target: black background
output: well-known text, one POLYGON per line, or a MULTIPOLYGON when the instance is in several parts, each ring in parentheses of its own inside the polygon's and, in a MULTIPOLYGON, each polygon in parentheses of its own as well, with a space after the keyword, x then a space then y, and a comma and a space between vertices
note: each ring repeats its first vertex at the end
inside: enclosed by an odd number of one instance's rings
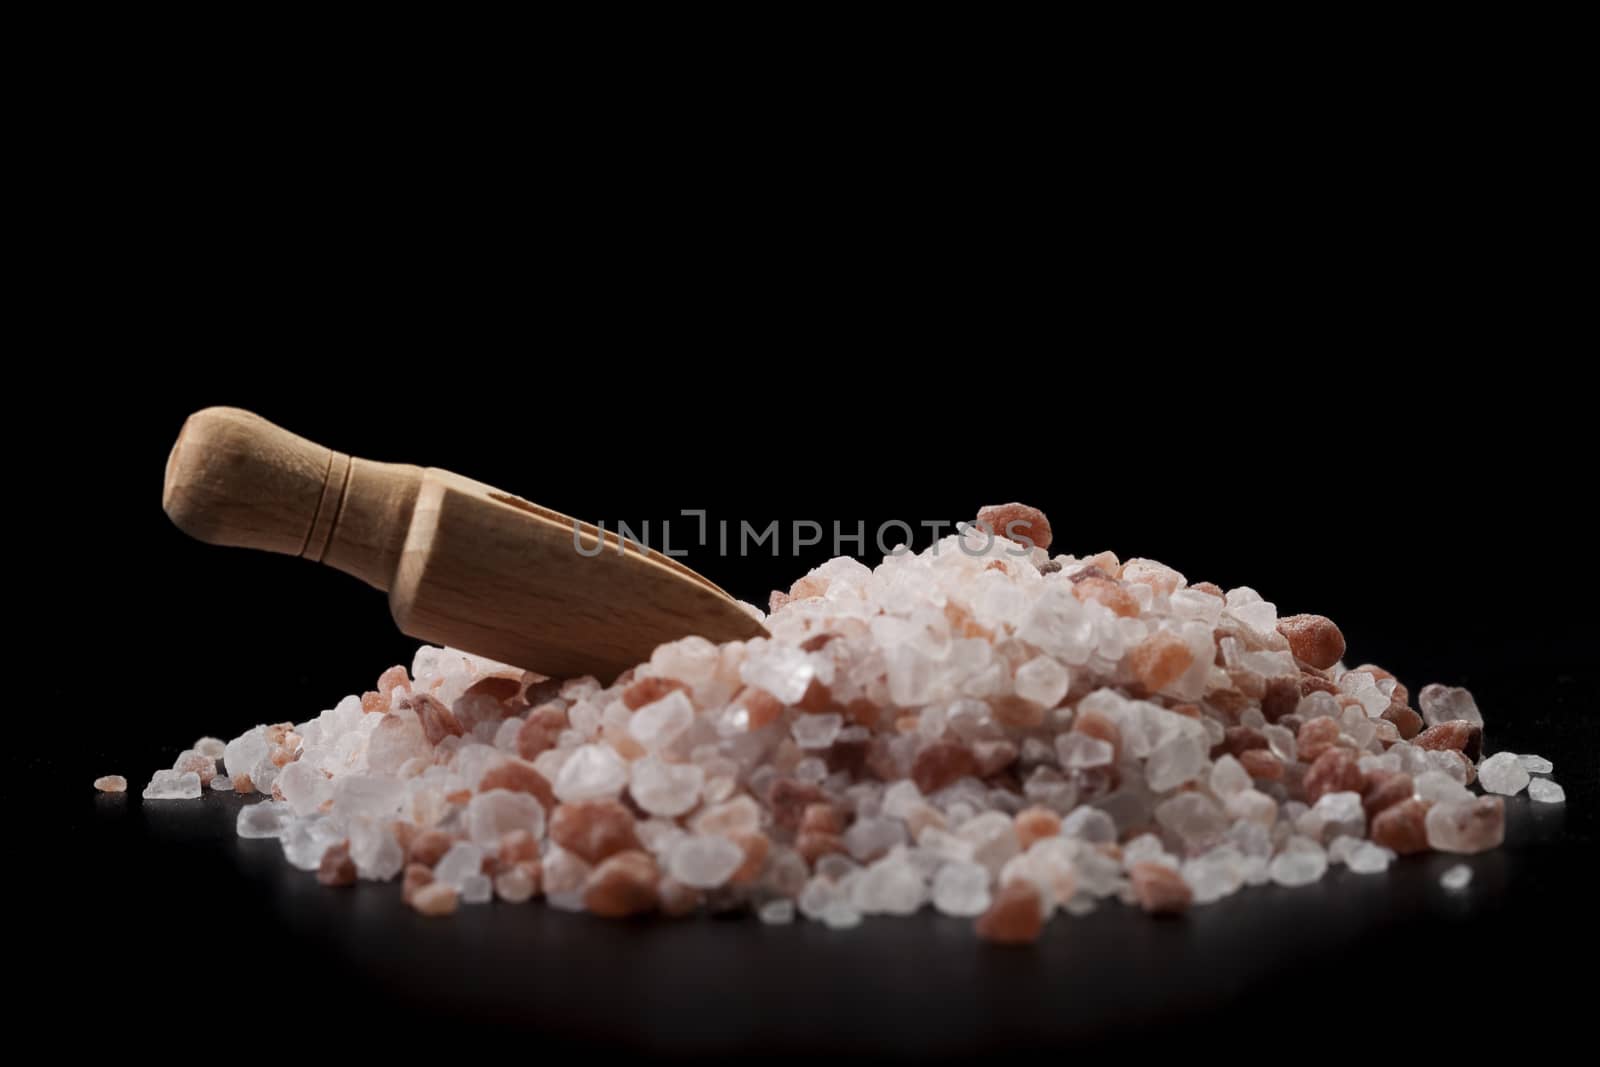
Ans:
MULTIPOLYGON (((473 1050, 620 1047, 643 1053, 948 1054, 1239 1033, 1272 1056, 1356 1019, 1389 1048, 1418 1041, 1417 1018, 1450 1057, 1515 1027, 1566 1036, 1582 1021, 1572 989, 1543 989, 1540 974, 1579 982, 1596 829, 1591 538, 1593 418, 1573 332, 1581 289, 1559 258, 1572 195, 1562 149, 1509 124, 1495 134, 1518 162, 1447 158, 1403 139, 1351 158, 1303 140, 1250 172, 1115 155, 1080 189, 1016 156, 976 186, 939 173, 830 171, 814 161, 699 180, 658 156, 607 169, 578 153, 554 177, 480 159, 471 179, 382 165, 335 136, 279 156, 218 114, 142 127, 112 98, 78 130, 103 147, 103 170, 44 163, 62 208, 34 263, 38 364, 8 403, 28 496, 14 513, 14 674, 24 682, 4 798, 45 844, 8 861, 8 892, 41 1003, 92 1000, 94 1023, 62 1038, 104 1049, 173 1047, 220 1015, 312 1031, 328 1048, 465 1042, 473 1050), (343 452, 449 468, 590 521, 660 522, 692 507, 733 522, 965 520, 983 503, 1022 499, 1049 512, 1059 551, 1150 556, 1223 586, 1250 584, 1286 612, 1324 612, 1343 626, 1353 659, 1387 665, 1416 691, 1429 680, 1472 686, 1490 723, 1489 745, 1550 756, 1572 802, 1513 820, 1512 848, 1481 860, 1469 895, 1445 899, 1434 859, 1403 863, 1389 880, 1250 892, 1177 923, 1151 923, 1121 910, 1053 923, 1039 948, 1007 952, 974 944, 963 923, 883 919, 846 934, 728 920, 618 925, 501 906, 430 924, 399 910, 392 885, 330 895, 278 862, 274 846, 232 841, 230 800, 159 812, 136 799, 147 777, 203 733, 229 738, 256 722, 309 718, 412 654, 375 590, 306 562, 199 545, 170 526, 157 505, 162 464, 186 413, 209 404, 238 404, 343 452), (106 772, 130 778, 125 800, 96 798, 88 782, 106 772)), ((760 603, 827 556, 733 559, 695 548, 686 561, 738 596, 760 603)))

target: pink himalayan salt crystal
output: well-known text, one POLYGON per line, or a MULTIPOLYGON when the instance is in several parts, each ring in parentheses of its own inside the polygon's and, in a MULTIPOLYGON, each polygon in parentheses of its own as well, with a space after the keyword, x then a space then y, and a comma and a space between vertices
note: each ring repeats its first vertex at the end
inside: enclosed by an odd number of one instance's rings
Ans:
POLYGON ((348 842, 341 842, 328 848, 321 859, 317 873, 317 879, 320 884, 331 887, 347 887, 355 884, 357 877, 357 871, 351 856, 348 842))
POLYGON ((1018 503, 984 506, 978 513, 976 525, 996 535, 1021 543, 1028 543, 1042 549, 1048 549, 1052 541, 1052 531, 1048 520, 1041 510, 1018 503))
POLYGON ((550 840, 592 864, 597 864, 616 853, 641 848, 635 833, 635 820, 626 807, 618 801, 581 801, 558 805, 551 816, 548 831, 550 840))
POLYGON ((589 912, 603 917, 620 918, 654 911, 660 900, 658 889, 659 870, 653 857, 641 850, 627 850, 610 856, 590 873, 583 890, 583 904, 589 912))
POLYGON ((1151 693, 1158 692, 1179 679, 1188 669, 1193 661, 1193 656, 1186 642, 1176 634, 1161 630, 1135 646, 1128 654, 1127 662, 1142 687, 1151 693))
POLYGON ((450 915, 459 908, 459 895, 456 889, 448 885, 435 882, 418 887, 412 894, 410 903, 414 910, 425 916, 434 917, 450 915))
POLYGON ((1038 889, 1026 880, 1018 880, 1004 886, 995 893, 989 909, 975 920, 975 930, 981 939, 1001 944, 1026 944, 1037 940, 1043 929, 1043 905, 1038 889))
POLYGON ((110 775, 97 778, 94 782, 94 788, 100 792, 109 793, 124 793, 127 788, 127 779, 120 775, 110 775))
POLYGON ((1140 907, 1149 914, 1179 914, 1186 910, 1192 902, 1193 894, 1191 888, 1178 871, 1165 865, 1151 862, 1142 862, 1134 865, 1129 871, 1131 886, 1140 907))
POLYGON ((193 772, 199 776, 202 786, 208 785, 216 773, 216 760, 193 750, 188 750, 180 755, 172 769, 180 773, 193 772))
POLYGON ((1329 669, 1341 660, 1345 651, 1345 641, 1337 626, 1323 615, 1301 614, 1279 619, 1276 628, 1289 642, 1290 650, 1297 659, 1319 669, 1329 669))

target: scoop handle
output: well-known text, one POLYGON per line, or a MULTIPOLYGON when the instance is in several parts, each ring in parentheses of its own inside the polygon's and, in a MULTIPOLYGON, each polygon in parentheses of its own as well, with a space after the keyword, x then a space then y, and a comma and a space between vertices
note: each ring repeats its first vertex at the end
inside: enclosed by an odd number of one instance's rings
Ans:
POLYGON ((414 465, 380 463, 337 452, 294 434, 249 411, 229 407, 212 407, 196 412, 186 420, 167 462, 162 508, 183 532, 208 543, 297 555, 348 572, 387 592, 396 573, 424 470, 414 465))

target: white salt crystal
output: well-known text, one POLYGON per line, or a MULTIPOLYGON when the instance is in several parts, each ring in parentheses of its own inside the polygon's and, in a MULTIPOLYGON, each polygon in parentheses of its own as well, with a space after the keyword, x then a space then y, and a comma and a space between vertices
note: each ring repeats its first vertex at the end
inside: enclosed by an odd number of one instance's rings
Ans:
POLYGON ((1180 872, 1193 893, 1194 904, 1207 904, 1232 894, 1245 884, 1245 857, 1232 847, 1223 847, 1212 850, 1184 863, 1180 872))
POLYGON ((286 859, 292 866, 302 870, 316 870, 324 854, 329 847, 345 839, 344 830, 337 820, 323 815, 316 815, 311 817, 294 819, 279 837, 286 859))
POLYGON ((932 891, 932 903, 937 910, 946 915, 967 917, 980 915, 990 907, 990 874, 987 868, 971 862, 954 862, 943 865, 934 876, 932 891))
POLYGON ((1064 837, 1074 838, 1091 843, 1104 844, 1114 843, 1117 839, 1117 827, 1110 815, 1099 809, 1085 805, 1076 808, 1062 819, 1060 834, 1064 837))
POLYGON ((1212 792, 1225 799, 1252 787, 1252 779, 1239 761, 1232 755, 1224 754, 1213 765, 1209 780, 1212 792))
POLYGON ((1112 764, 1115 750, 1110 743, 1081 732, 1072 731, 1058 735, 1055 742, 1056 750, 1062 766, 1070 770, 1084 769, 1112 764))
POLYGON ((1415 776, 1413 784, 1414 796, 1419 799, 1431 803, 1461 803, 1470 802, 1473 798, 1473 794, 1468 788, 1446 773, 1435 770, 1429 770, 1415 776))
POLYGON ((1361 794, 1354 792, 1336 792, 1322 795, 1306 816, 1320 824, 1322 837, 1345 835, 1358 838, 1364 836, 1366 823, 1361 794))
POLYGON ((743 863, 744 853, 735 843, 721 836, 697 834, 687 836, 675 844, 669 856, 668 871, 673 878, 690 888, 711 889, 723 885, 743 863))
POLYGON ((1047 656, 1039 656, 1030 660, 1017 669, 1014 681, 1016 695, 1045 708, 1054 708, 1066 694, 1070 686, 1070 675, 1068 670, 1055 660, 1047 656))
POLYGON ((242 838, 279 838, 288 828, 294 816, 289 804, 270 801, 264 801, 240 808, 236 820, 236 835, 242 838))
POLYGON ((505 834, 520 830, 526 831, 537 840, 544 834, 545 816, 539 801, 529 794, 502 789, 493 789, 474 795, 466 807, 466 824, 469 837, 474 843, 487 850, 496 848, 505 834))
POLYGON ((564 802, 615 798, 629 782, 629 765, 608 745, 587 744, 580 746, 562 766, 553 785, 554 794, 564 802))
POLYGON ((269 755, 270 747, 265 738, 265 726, 257 726, 235 738, 225 746, 223 760, 229 775, 248 774, 253 772, 259 763, 269 755))
POLYGON ((788 899, 775 899, 766 902, 759 907, 757 911, 758 918, 762 923, 772 925, 780 925, 792 923, 795 917, 795 901, 788 899))
POLYGON ((1539 778, 1533 780, 1529 786, 1529 796, 1534 802, 1555 804, 1564 803, 1565 799, 1564 788, 1552 780, 1545 778, 1539 778))
POLYGON ((1464 720, 1475 725, 1481 726, 1485 723, 1472 695, 1465 688, 1449 687, 1434 683, 1424 687, 1419 694, 1418 701, 1425 722, 1430 726, 1453 720, 1464 720))
POLYGON ((815 750, 826 749, 833 744, 843 725, 843 717, 837 713, 803 714, 796 717, 792 726, 792 731, 795 741, 802 749, 815 750))
POLYGON ((650 756, 633 762, 630 769, 631 779, 628 792, 646 813, 670 818, 685 814, 698 804, 705 777, 703 769, 696 764, 674 764, 650 756))
POLYGON ((484 850, 473 842, 457 841, 446 852, 434 867, 434 881, 451 886, 459 892, 464 891, 468 878, 481 874, 484 850))
POLYGON ((222 759, 226 750, 226 744, 219 739, 207 736, 196 741, 190 748, 195 751, 213 760, 222 759))
POLYGON ((195 771, 181 772, 173 770, 160 770, 155 772, 150 782, 142 792, 142 799, 147 800, 170 800, 198 798, 201 794, 200 776, 195 771))
POLYGON ((926 896, 925 886, 919 871, 898 852, 868 866, 852 888, 851 899, 853 906, 864 914, 910 915, 919 909, 926 896))
POLYGON ((1478 783, 1486 792, 1510 796, 1518 793, 1529 784, 1530 776, 1516 755, 1508 752, 1499 752, 1485 759, 1478 766, 1478 783))
POLYGON ((493 883, 489 877, 481 873, 469 875, 462 879, 459 892, 461 903, 487 903, 493 898, 493 883))
POLYGON ((661 699, 640 708, 634 712, 629 724, 629 731, 647 750, 658 751, 670 745, 692 725, 694 717, 694 707, 688 696, 681 690, 674 690, 661 699))
POLYGON ((348 835, 350 855, 360 877, 367 880, 386 881, 395 877, 402 870, 405 860, 404 853, 396 836, 385 820, 352 820, 348 835))
POLYGON ((1270 751, 1286 764, 1294 764, 1297 758, 1297 740, 1294 732, 1280 725, 1270 724, 1263 727, 1262 731, 1269 743, 1270 751))
POLYGON ((1229 825, 1229 820, 1211 799, 1199 793, 1180 793, 1157 806, 1154 813, 1157 823, 1174 834, 1185 843, 1191 853, 1204 849, 1221 837, 1229 825))
POLYGON ((895 846, 907 843, 908 834, 904 824, 899 820, 884 818, 859 818, 843 833, 842 840, 850 855, 860 861, 866 861, 886 853, 895 846))
POLYGON ((1444 872, 1440 879, 1440 883, 1446 890, 1457 891, 1463 889, 1471 882, 1473 876, 1470 868, 1463 864, 1456 864, 1444 872))
POLYGON ((822 912, 822 921, 831 929, 847 929, 859 925, 861 921, 861 914, 844 898, 832 900, 822 912))
POLYGON ((1362 839, 1346 835, 1337 835, 1327 845, 1327 854, 1330 865, 1340 865, 1346 863, 1351 853, 1364 843, 1362 839))
POLYGON ((1388 849, 1369 842, 1363 842, 1350 852, 1346 861, 1347 865, 1352 872, 1360 874, 1381 873, 1386 870, 1395 857, 1395 853, 1388 849))
POLYGON ((1519 754, 1517 758, 1522 767, 1531 774, 1548 774, 1553 772, 1553 765, 1551 761, 1541 756, 1530 754, 1519 754))
POLYGON ((1286 887, 1297 887, 1313 883, 1321 879, 1327 868, 1327 857, 1323 850, 1314 842, 1302 837, 1290 838, 1283 852, 1274 857, 1269 866, 1269 877, 1273 882, 1286 887))
POLYGON ((796 704, 803 698, 816 674, 815 668, 808 656, 802 650, 768 641, 763 647, 752 649, 740 668, 740 677, 746 684, 766 691, 786 706, 796 704))
POLYGON ((222 774, 217 774, 212 779, 210 783, 210 788, 215 791, 221 792, 226 791, 233 791, 234 787, 230 776, 222 774))
POLYGON ((297 815, 309 815, 319 810, 324 802, 332 798, 334 786, 332 780, 319 769, 302 760, 288 764, 281 772, 276 783, 285 800, 297 815))
POLYGON ((1203 738, 1184 733, 1160 745, 1151 752, 1145 767, 1146 783, 1155 792, 1166 792, 1194 779, 1203 772, 1208 758, 1208 747, 1203 738))

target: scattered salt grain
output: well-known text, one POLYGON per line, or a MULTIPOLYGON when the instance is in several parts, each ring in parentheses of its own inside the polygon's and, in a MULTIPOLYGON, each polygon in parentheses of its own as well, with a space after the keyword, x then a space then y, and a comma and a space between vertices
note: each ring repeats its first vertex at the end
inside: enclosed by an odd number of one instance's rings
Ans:
POLYGON ((1553 765, 1551 761, 1541 756, 1530 754, 1519 754, 1517 758, 1522 767, 1531 774, 1549 774, 1553 772, 1553 765))
POLYGON ((156 772, 142 793, 143 800, 172 800, 193 799, 201 796, 201 783, 199 774, 193 771, 181 772, 174 770, 162 770, 156 772))
POLYGON ((1545 778, 1533 779, 1528 788, 1530 798, 1535 802, 1551 804, 1557 804, 1564 803, 1566 798, 1564 788, 1553 780, 1545 778))
POLYGON ((1529 784, 1530 774, 1522 765, 1518 756, 1508 752, 1500 752, 1484 760, 1477 768, 1478 783, 1487 792, 1510 796, 1518 793, 1529 784))
POLYGON ((242 838, 280 838, 288 828, 294 816, 288 804, 270 801, 263 801, 240 808, 236 820, 236 834, 242 838))
POLYGON ((104 793, 124 793, 127 788, 127 781, 122 775, 111 775, 98 778, 94 781, 94 789, 104 793))
POLYGON ((1473 877, 1471 869, 1463 864, 1457 864, 1446 870, 1440 879, 1440 883, 1446 890, 1457 891, 1461 890, 1469 885, 1473 877))

